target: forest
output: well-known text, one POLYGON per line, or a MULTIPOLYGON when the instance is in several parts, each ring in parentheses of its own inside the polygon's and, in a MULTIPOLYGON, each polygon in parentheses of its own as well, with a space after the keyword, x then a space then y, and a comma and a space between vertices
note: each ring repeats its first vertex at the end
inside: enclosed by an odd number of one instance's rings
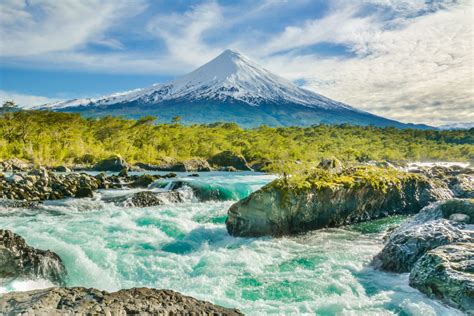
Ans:
POLYGON ((89 164, 114 154, 119 154, 130 162, 158 163, 164 159, 172 158, 182 160, 194 157, 208 158, 224 150, 230 150, 242 154, 249 162, 268 161, 299 161, 303 162, 318 161, 323 158, 334 157, 347 162, 375 160, 404 161, 474 161, 474 129, 449 131, 382 128, 367 126, 333 125, 320 125, 308 127, 288 127, 276 128, 264 126, 251 129, 244 129, 233 123, 220 123, 193 125, 180 125, 180 118, 176 117, 172 123, 157 124, 155 117, 147 116, 137 120, 124 119, 119 117, 83 118, 79 114, 61 113, 45 111, 14 111, 0 114, 0 160, 16 157, 38 164, 51 166, 62 164, 89 164))

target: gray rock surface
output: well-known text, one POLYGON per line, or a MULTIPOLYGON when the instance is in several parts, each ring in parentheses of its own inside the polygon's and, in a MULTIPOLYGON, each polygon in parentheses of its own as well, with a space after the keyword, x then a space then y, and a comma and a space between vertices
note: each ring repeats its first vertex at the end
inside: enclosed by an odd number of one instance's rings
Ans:
POLYGON ((397 229, 391 234, 382 250, 376 258, 376 262, 380 260, 380 267, 384 270, 394 272, 409 272, 418 260, 429 250, 456 242, 474 242, 473 238, 454 223, 445 219, 436 219, 421 224, 411 225, 397 229))
POLYGON ((0 229, 0 279, 33 278, 45 278, 57 284, 63 284, 66 273, 65 268, 59 256, 52 251, 36 249, 26 244, 26 241, 18 235, 8 230, 0 229))
POLYGON ((417 261, 425 253, 430 250, 440 246, 456 242, 472 242, 474 237, 471 232, 458 222, 451 219, 453 215, 461 216, 465 216, 464 219, 468 218, 466 224, 470 224, 470 220, 474 213, 474 201, 466 199, 450 199, 433 203, 425 207, 412 219, 404 223, 391 232, 382 251, 376 257, 375 264, 380 266, 384 270, 395 272, 409 272, 417 261))
POLYGON ((468 168, 464 168, 457 166, 446 167, 440 166, 436 166, 429 168, 425 167, 421 167, 413 169, 412 172, 415 172, 423 174, 429 177, 438 179, 448 185, 449 189, 452 191, 454 196, 460 198, 474 198, 474 169, 469 167, 468 168))
POLYGON ((12 158, 12 159, 5 160, 0 162, 0 171, 12 172, 13 171, 25 171, 32 167, 33 166, 29 163, 28 163, 16 158, 12 158))
POLYGON ((411 286, 432 297, 438 298, 451 305, 464 311, 469 315, 474 315, 474 244, 472 243, 458 243, 442 246, 427 252, 424 256, 420 258, 411 271, 409 281, 411 286))
POLYGON ((237 310, 218 306, 208 302, 195 299, 170 290, 161 290, 146 288, 133 288, 111 293, 94 289, 76 288, 54 288, 24 292, 7 293, 0 298, 0 314, 15 315, 20 314, 24 316, 43 315, 128 315, 132 314, 147 315, 244 315, 237 310))

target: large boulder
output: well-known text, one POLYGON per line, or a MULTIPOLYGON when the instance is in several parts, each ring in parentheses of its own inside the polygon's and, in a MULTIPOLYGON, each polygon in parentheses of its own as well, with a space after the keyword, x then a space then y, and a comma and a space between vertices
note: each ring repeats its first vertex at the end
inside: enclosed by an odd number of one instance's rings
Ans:
POLYGON ((129 165, 121 156, 117 155, 114 155, 106 159, 99 161, 93 168, 93 170, 98 171, 106 171, 119 172, 130 167, 129 165))
POLYGON ((170 290, 162 290, 146 288, 133 288, 111 293, 94 289, 88 289, 80 287, 72 288, 53 288, 23 292, 8 293, 0 296, 0 314, 29 316, 36 315, 149 315, 243 315, 237 310, 218 306, 208 302, 195 299, 170 290))
POLYGON ((434 183, 423 176, 408 173, 395 170, 372 167, 348 168, 339 174, 319 169, 313 171, 308 175, 300 175, 276 180, 230 207, 226 223, 228 232, 232 235, 239 236, 286 235, 327 227, 334 227, 396 214, 410 214, 415 213, 428 204, 435 201, 450 198, 450 191, 445 188, 434 183))
POLYGON ((18 235, 8 230, 0 229, 0 279, 33 278, 42 278, 47 279, 56 284, 63 284, 66 275, 66 271, 61 259, 57 254, 48 250, 44 250, 36 249, 28 245, 24 239, 18 235))
POLYGON ((228 166, 236 168, 237 170, 252 171, 246 160, 243 156, 232 151, 224 151, 215 155, 208 159, 208 161, 211 166, 224 167, 228 167, 228 166))
POLYGON ((385 246, 375 259, 375 263, 380 266, 383 270, 401 273, 410 271, 418 260, 429 250, 456 242, 472 242, 474 239, 460 227, 454 223, 444 219, 436 219, 420 224, 409 225, 407 226, 403 225, 392 233, 388 239, 385 246))
POLYGON ((415 265, 410 273, 409 282, 411 286, 430 296, 438 298, 451 305, 464 311, 469 315, 474 315, 474 245, 471 241, 470 243, 459 243, 442 246, 427 252, 415 265))

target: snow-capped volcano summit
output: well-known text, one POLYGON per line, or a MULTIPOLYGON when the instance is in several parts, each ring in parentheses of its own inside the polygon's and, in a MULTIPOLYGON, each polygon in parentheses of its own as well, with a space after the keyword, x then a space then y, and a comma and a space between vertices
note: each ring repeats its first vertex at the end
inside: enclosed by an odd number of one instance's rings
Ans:
POLYGON ((156 84, 150 87, 116 94, 96 99, 81 99, 55 103, 41 107, 59 111, 80 112, 87 116, 118 115, 136 118, 145 115, 155 115, 162 119, 169 119, 174 116, 181 116, 186 123, 207 123, 219 121, 234 122, 244 126, 256 126, 261 124, 274 125, 308 125, 322 123, 349 123, 363 125, 399 126, 404 124, 378 117, 304 89, 268 71, 240 53, 230 50, 225 50, 220 55, 192 72, 166 84, 156 84))

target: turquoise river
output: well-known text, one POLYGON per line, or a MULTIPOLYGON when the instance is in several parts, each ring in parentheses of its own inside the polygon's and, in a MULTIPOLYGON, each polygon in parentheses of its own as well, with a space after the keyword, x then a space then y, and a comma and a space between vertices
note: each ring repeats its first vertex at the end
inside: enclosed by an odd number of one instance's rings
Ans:
MULTIPOLYGON (((247 315, 425 315, 463 315, 458 311, 444 306, 408 286, 408 275, 384 273, 373 269, 370 264, 372 258, 382 247, 383 231, 405 219, 397 217, 335 229, 320 230, 297 236, 280 238, 235 238, 228 235, 225 226, 226 212, 233 203, 272 180, 274 176, 255 173, 233 173, 211 172, 192 178, 182 174, 178 176, 203 190, 219 190, 221 201, 199 202, 189 189, 186 202, 146 208, 126 208, 103 202, 102 198, 129 193, 133 190, 108 190, 99 192, 93 199, 71 199, 48 202, 35 210, 0 210, 0 227, 12 230, 25 238, 31 246, 55 251, 63 260, 68 272, 67 285, 91 287, 112 291, 124 288, 141 286, 172 289, 194 297, 225 306, 238 308, 247 315)), ((0 292, 18 291, 51 286, 46 280, 17 280, 0 287, 0 292)), ((166 190, 167 184, 161 180, 152 185, 152 190, 166 190)))

